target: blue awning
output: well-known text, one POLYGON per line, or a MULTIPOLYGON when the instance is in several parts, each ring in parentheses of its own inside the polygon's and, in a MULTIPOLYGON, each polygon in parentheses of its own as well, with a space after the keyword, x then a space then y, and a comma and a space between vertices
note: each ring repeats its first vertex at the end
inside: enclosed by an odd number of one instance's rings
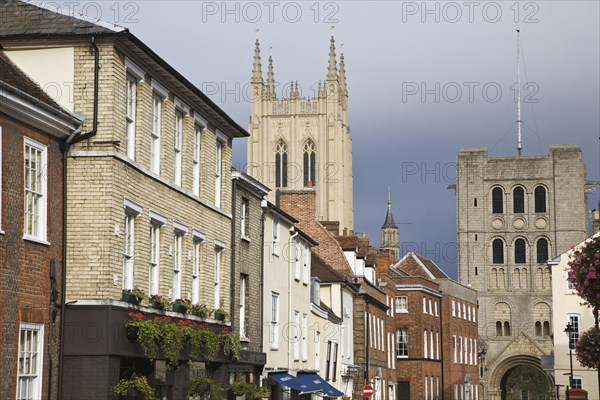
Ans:
POLYGON ((310 384, 310 381, 305 379, 299 379, 293 376, 287 372, 278 372, 276 373, 270 373, 269 377, 283 386, 287 387, 302 393, 319 392, 320 388, 313 384, 310 384))
POLYGON ((298 373, 296 379, 301 381, 306 382, 307 386, 314 388, 310 391, 320 392, 323 397, 340 397, 345 394, 331 385, 322 378, 316 373, 298 373))

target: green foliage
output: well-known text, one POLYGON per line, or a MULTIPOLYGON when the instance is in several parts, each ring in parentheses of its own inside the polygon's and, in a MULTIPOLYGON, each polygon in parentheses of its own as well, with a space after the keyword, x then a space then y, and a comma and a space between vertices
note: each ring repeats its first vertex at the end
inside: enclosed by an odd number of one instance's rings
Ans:
POLYGON ((568 278, 572 283, 579 296, 583 298, 588 304, 594 308, 600 308, 600 235, 589 240, 580 248, 575 250, 571 256, 571 261, 568 262, 569 269, 568 274, 568 278))
POLYGON ((191 326, 186 326, 181 330, 184 338, 190 346, 190 357, 193 359, 198 359, 202 358, 208 361, 213 361, 217 355, 220 347, 220 340, 218 335, 204 326, 197 327, 191 326))
POLYGON ((222 332, 220 336, 221 336, 221 341, 223 348, 224 355, 230 357, 234 360, 239 360, 241 347, 239 336, 233 332, 229 332, 227 328, 225 327, 222 332))
POLYGON ((196 378, 191 380, 188 386, 187 396, 190 398, 201 397, 202 399, 213 400, 224 400, 223 396, 224 388, 219 385, 213 380, 209 378, 196 378))
POLYGON ((131 379, 123 379, 119 381, 119 383, 111 388, 111 391, 116 394, 122 396, 127 396, 129 388, 133 388, 137 390, 144 400, 159 400, 153 388, 149 385, 145 376, 137 376, 131 379))
POLYGON ((191 311, 193 315, 197 316, 204 319, 208 317, 210 315, 211 311, 206 305, 202 304, 194 304, 191 311))
POLYGON ((242 380, 238 380, 228 386, 228 390, 232 392, 236 396, 246 396, 254 399, 256 392, 256 388, 250 383, 246 382, 242 380))
POLYGON ((142 349, 148 358, 153 362, 157 355, 159 348, 167 359, 170 368, 177 367, 179 353, 183 347, 183 339, 181 331, 177 325, 171 322, 170 318, 166 316, 156 317, 153 319, 144 319, 142 313, 129 313, 130 320, 127 321, 126 326, 134 326, 138 327, 138 340, 142 349))

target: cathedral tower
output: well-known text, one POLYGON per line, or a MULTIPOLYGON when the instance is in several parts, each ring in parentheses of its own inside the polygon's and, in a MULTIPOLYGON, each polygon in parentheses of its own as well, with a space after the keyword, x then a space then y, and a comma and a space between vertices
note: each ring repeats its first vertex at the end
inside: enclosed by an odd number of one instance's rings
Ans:
MULTIPOLYGON (((274 189, 300 190, 314 188, 317 196, 317 218, 322 221, 339 221, 341 229, 353 230, 352 145, 347 113, 348 95, 346 84, 344 56, 340 55, 339 68, 336 60, 334 35, 331 35, 328 67, 325 81, 301 88, 297 81, 282 85, 275 81, 271 53, 268 59, 267 80, 263 81, 259 39, 256 40, 251 85, 251 112, 248 131, 250 136, 247 148, 248 174, 274 189), (276 86, 282 87, 284 97, 279 99, 276 93, 276 86)), ((275 190, 270 193, 270 200, 275 202, 275 190)))
POLYGON ((398 226, 395 224, 392 212, 391 205, 391 198, 390 193, 388 188, 388 194, 387 211, 384 223, 381 228, 381 250, 385 250, 390 251, 393 255, 393 262, 399 261, 399 237, 398 226))

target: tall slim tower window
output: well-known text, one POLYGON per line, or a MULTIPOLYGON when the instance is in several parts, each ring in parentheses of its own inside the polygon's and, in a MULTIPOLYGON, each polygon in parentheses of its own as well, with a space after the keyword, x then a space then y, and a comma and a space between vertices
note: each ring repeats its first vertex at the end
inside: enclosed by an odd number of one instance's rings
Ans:
POLYGON ((543 186, 539 186, 535 188, 534 192, 535 208, 535 212, 538 213, 546 212, 546 190, 543 186))
POLYGON ((515 263, 519 264, 523 264, 526 263, 526 245, 525 240, 521 239, 517 239, 515 242, 514 257, 515 255, 515 263))
POLYGON ((492 244, 492 262, 495 264, 503 264, 504 262, 504 245, 501 239, 495 239, 492 244))
POLYGON ((287 187, 287 163, 288 159, 287 146, 281 139, 276 145, 275 164, 275 187, 287 187))
POLYGON ((304 181, 304 187, 308 186, 308 182, 311 181, 313 186, 315 185, 316 181, 316 153, 315 144, 309 139, 304 145, 303 161, 304 181))
POLYGON ((548 254, 548 242, 546 239, 542 238, 538 239, 536 249, 537 257, 537 263, 546 263, 549 257, 548 254))
POLYGON ((135 78, 128 75, 126 82, 126 131, 127 157, 135 161, 135 143, 136 139, 135 132, 136 128, 135 124, 136 114, 136 102, 137 82, 135 78))
POLYGON ((497 187, 492 190, 492 213, 503 213, 503 192, 501 188, 497 187))
POLYGON ((513 212, 516 213, 524 213, 524 189, 521 187, 516 187, 513 191, 513 212))

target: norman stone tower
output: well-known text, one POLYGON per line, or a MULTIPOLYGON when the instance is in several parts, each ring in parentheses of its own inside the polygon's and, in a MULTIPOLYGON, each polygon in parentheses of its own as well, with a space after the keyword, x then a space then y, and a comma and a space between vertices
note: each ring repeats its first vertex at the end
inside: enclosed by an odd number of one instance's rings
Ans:
POLYGON ((580 149, 574 145, 552 145, 548 155, 489 157, 486 148, 463 149, 458 153, 456 195, 457 202, 458 268, 460 283, 478 290, 480 340, 478 349, 485 399, 491 400, 508 398, 507 394, 528 391, 528 399, 544 393, 548 396, 552 393, 553 378, 542 371, 541 362, 543 356, 552 355, 552 308, 550 271, 546 261, 555 257, 586 238, 587 232, 585 191, 586 181, 586 170, 580 149), (526 382, 541 382, 535 388, 526 382))
POLYGON ((381 228, 381 244, 380 249, 388 251, 393 254, 393 261, 394 263, 399 260, 400 249, 399 246, 399 237, 398 226, 395 224, 392 212, 391 203, 391 196, 388 189, 388 194, 387 211, 384 223, 381 228))
MULTIPOLYGON (((256 40, 251 84, 252 88, 251 112, 248 131, 250 136, 247 148, 248 174, 260 180, 273 189, 300 189, 313 187, 317 195, 317 218, 322 221, 339 221, 341 228, 353 229, 352 162, 352 145, 347 113, 348 97, 346 82, 344 58, 341 53, 338 72, 334 39, 332 34, 330 44, 329 60, 326 80, 302 91, 297 81, 283 87, 286 97, 279 99, 276 94, 277 84, 274 77, 272 58, 269 54, 267 81, 263 82, 259 40, 256 40), (303 95, 316 87, 312 98, 303 95)), ((275 190, 270 193, 270 200, 275 202, 275 190)))

